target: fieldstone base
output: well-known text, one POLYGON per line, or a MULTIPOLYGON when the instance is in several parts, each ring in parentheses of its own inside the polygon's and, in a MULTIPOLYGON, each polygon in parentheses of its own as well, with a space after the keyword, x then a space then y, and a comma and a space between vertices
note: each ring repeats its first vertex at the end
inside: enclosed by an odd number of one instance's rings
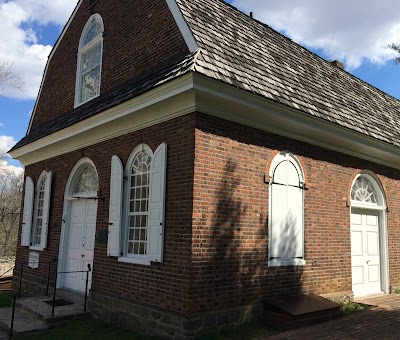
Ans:
POLYGON ((323 297, 339 304, 341 303, 345 303, 350 302, 354 300, 354 295, 352 291, 347 291, 345 292, 340 292, 329 294, 321 294, 322 298, 323 297))
POLYGON ((133 330, 149 336, 159 335, 174 339, 191 339, 203 332, 213 330, 219 330, 229 325, 237 325, 248 321, 262 318, 263 315, 262 304, 250 307, 243 307, 236 309, 227 310, 212 314, 203 315, 199 315, 194 318, 188 318, 168 312, 159 310, 150 306, 144 306, 91 291, 89 299, 89 310, 95 315, 108 322, 114 323, 123 328, 133 330))

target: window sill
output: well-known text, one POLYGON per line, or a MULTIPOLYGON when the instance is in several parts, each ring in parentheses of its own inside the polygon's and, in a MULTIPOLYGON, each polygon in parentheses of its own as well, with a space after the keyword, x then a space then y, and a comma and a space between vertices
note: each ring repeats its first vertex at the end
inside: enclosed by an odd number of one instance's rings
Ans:
POLYGON ((149 266, 151 263, 148 259, 144 258, 140 258, 126 257, 118 257, 118 260, 119 262, 130 263, 136 264, 145 265, 149 266))
POLYGON ((268 266, 272 267, 283 266, 304 266, 306 263, 307 262, 303 259, 284 260, 282 259, 274 259, 268 261, 268 266))
POLYGON ((39 251, 44 251, 44 248, 40 246, 30 246, 29 248, 30 250, 39 251))

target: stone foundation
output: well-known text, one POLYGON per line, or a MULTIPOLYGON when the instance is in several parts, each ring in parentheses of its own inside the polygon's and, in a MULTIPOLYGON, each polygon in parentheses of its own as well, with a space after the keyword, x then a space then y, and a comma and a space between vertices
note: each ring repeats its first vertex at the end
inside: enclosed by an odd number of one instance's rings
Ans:
POLYGON ((323 297, 330 300, 335 302, 339 304, 353 301, 354 297, 354 295, 352 291, 348 291, 344 292, 341 292, 329 294, 319 294, 323 297))
POLYGON ((173 339, 191 339, 201 333, 206 331, 219 330, 229 325, 237 325, 252 320, 261 319, 263 315, 262 306, 260 305, 253 306, 221 311, 217 313, 203 315, 199 315, 193 318, 188 318, 182 315, 172 314, 167 311, 162 311, 151 306, 145 306, 137 304, 91 291, 88 304, 90 312, 104 320, 118 325, 123 328, 133 330, 149 336, 164 336, 173 339))

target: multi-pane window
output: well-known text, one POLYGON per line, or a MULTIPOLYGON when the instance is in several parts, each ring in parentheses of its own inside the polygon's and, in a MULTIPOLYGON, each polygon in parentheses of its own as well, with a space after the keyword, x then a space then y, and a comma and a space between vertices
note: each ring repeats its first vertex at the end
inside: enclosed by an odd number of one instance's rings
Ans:
POLYGON ((154 152, 147 144, 139 144, 132 152, 124 169, 122 161, 117 155, 113 155, 111 159, 110 188, 109 213, 107 252, 108 256, 118 256, 119 261, 147 265, 153 262, 163 262, 164 212, 166 189, 167 145, 162 142, 154 152))
POLYGON ((101 72, 102 56, 103 43, 102 42, 102 36, 104 29, 101 17, 97 14, 94 14, 89 20, 83 32, 81 39, 78 61, 78 68, 76 96, 76 105, 78 105, 88 101, 93 98, 97 97, 100 93, 101 72))
POLYGON ((134 255, 146 255, 147 248, 148 232, 149 204, 150 173, 151 157, 148 152, 142 151, 137 154, 132 163, 130 179, 129 214, 128 214, 129 224, 128 248, 127 253, 134 255))
POLYGON ((41 244, 42 232, 43 224, 44 202, 45 197, 46 175, 44 175, 38 184, 36 194, 36 201, 34 227, 32 235, 33 237, 32 241, 32 245, 36 246, 41 244))

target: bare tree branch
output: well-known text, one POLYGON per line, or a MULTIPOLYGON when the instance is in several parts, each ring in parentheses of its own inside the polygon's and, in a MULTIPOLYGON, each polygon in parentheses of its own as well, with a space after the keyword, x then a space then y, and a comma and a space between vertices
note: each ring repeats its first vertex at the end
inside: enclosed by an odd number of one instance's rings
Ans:
MULTIPOLYGON (((12 168, 7 167, 0 161, 0 258, 6 256, 12 256, 15 254, 19 223, 23 183, 23 173, 15 170, 12 168)), ((5 156, 5 152, 0 152, 0 158, 5 156)))
POLYGON ((11 70, 13 63, 3 62, 4 63, 0 63, 0 93, 7 87, 12 87, 21 91, 23 91, 24 86, 25 84, 21 76, 15 73, 11 70))

